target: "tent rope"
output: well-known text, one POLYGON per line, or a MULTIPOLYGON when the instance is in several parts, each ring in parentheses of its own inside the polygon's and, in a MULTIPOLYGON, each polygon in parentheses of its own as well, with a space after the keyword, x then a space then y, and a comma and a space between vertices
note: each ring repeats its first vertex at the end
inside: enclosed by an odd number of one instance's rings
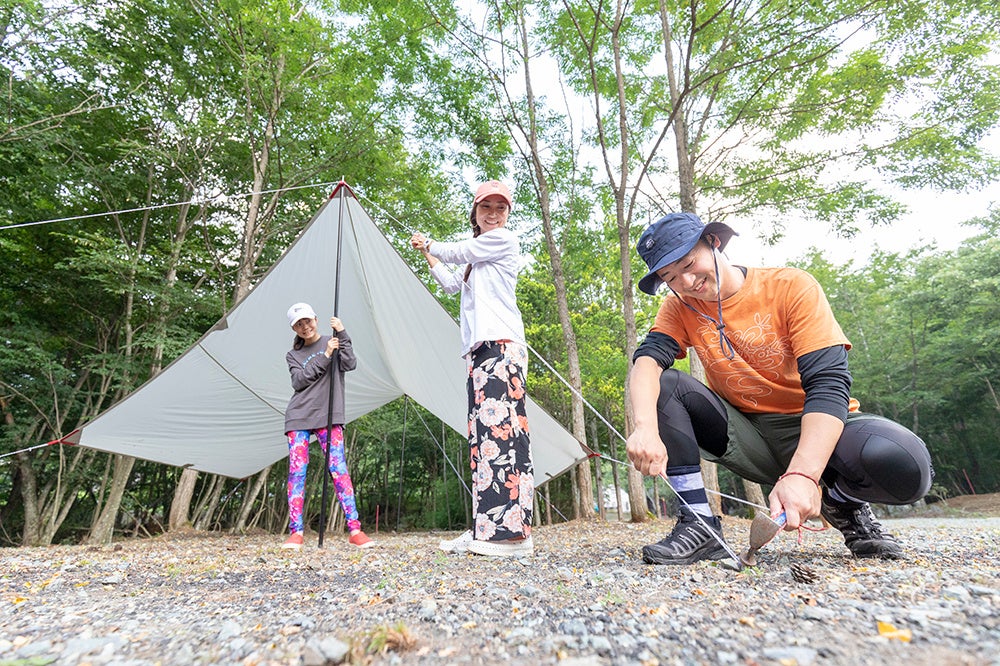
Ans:
POLYGON ((462 484, 466 491, 470 497, 473 495, 471 488, 466 483, 464 478, 460 471, 456 468, 454 464, 448 456, 442 444, 438 440, 429 427, 426 421, 420 413, 420 411, 415 409, 414 411, 424 426, 428 434, 438 447, 445 455, 446 461, 462 484))
POLYGON ((2 454, 0 454, 0 459, 8 458, 9 457, 49 446, 53 444, 62 443, 60 440, 52 440, 52 441, 18 450, 2 454))
POLYGON ((194 198, 184 201, 94 213, 71 216, 38 221, 18 223, 4 226, 0 226, 0 231, 11 229, 96 218, 100 217, 144 212, 187 205, 206 205, 218 200, 227 200, 231 198, 243 198, 258 195, 278 194, 290 191, 314 188, 328 188, 336 185, 338 181, 286 187, 267 190, 254 191, 247 193, 232 195, 220 193, 209 196, 194 198))

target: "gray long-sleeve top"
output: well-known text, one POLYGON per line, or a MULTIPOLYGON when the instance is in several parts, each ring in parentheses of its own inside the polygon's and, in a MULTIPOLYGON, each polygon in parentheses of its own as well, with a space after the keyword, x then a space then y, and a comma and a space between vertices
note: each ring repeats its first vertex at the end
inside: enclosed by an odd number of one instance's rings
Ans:
POLYGON ((344 373, 356 368, 357 361, 347 329, 336 334, 340 342, 339 354, 328 360, 324 354, 331 336, 321 336, 319 340, 298 350, 292 349, 285 355, 291 377, 291 382, 294 392, 287 405, 285 416, 285 431, 319 429, 329 425, 330 367, 339 357, 339 366, 333 374, 335 383, 332 424, 343 424, 345 420, 344 373))

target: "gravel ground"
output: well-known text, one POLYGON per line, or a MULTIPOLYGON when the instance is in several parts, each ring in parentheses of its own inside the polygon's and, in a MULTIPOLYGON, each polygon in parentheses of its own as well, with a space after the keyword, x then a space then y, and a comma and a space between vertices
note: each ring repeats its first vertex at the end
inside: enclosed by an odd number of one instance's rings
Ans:
MULTIPOLYGON (((536 556, 523 560, 497 560, 437 551, 438 540, 455 534, 377 534, 377 548, 353 550, 341 535, 328 536, 325 549, 316 549, 315 534, 300 553, 279 550, 280 535, 237 536, 191 533, 125 541, 106 547, 67 546, 0 550, 0 666, 48 664, 318 664, 343 662, 389 664, 689 664, 798 665, 817 664, 1000 665, 1000 518, 909 518, 883 521, 897 534, 909 553, 906 562, 853 560, 836 531, 783 533, 759 554, 759 566, 739 572, 715 562, 685 567, 644 566, 639 555, 641 546, 662 538, 670 523, 573 523, 535 529, 536 556)), ((745 549, 750 521, 726 517, 725 532, 735 550, 745 549)))

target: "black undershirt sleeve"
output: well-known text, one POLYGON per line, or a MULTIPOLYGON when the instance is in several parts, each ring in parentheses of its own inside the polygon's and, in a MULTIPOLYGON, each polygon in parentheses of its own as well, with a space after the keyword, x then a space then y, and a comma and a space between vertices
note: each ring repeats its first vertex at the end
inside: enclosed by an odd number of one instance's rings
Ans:
POLYGON ((836 345, 802 355, 797 360, 797 365, 805 395, 803 414, 813 412, 827 413, 846 422, 850 397, 852 378, 848 366, 848 357, 846 348, 842 345, 836 345))
POLYGON ((662 333, 650 331, 640 344, 633 356, 633 364, 640 356, 647 356, 652 358, 665 370, 671 367, 680 350, 680 346, 672 337, 662 333))

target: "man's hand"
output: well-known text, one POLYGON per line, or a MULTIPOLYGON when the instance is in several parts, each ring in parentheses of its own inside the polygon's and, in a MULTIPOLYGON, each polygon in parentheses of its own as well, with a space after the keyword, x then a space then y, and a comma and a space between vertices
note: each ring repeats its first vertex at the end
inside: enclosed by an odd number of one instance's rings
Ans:
POLYGON ((637 470, 648 476, 659 476, 665 472, 668 458, 666 447, 660 439, 658 431, 655 427, 643 427, 639 426, 627 437, 626 448, 628 457, 637 470))
POLYGON ((771 517, 773 518, 783 512, 786 516, 785 530, 797 530, 807 519, 820 515, 821 495, 820 490, 816 483, 810 478, 796 474, 786 475, 777 482, 769 496, 771 517))

